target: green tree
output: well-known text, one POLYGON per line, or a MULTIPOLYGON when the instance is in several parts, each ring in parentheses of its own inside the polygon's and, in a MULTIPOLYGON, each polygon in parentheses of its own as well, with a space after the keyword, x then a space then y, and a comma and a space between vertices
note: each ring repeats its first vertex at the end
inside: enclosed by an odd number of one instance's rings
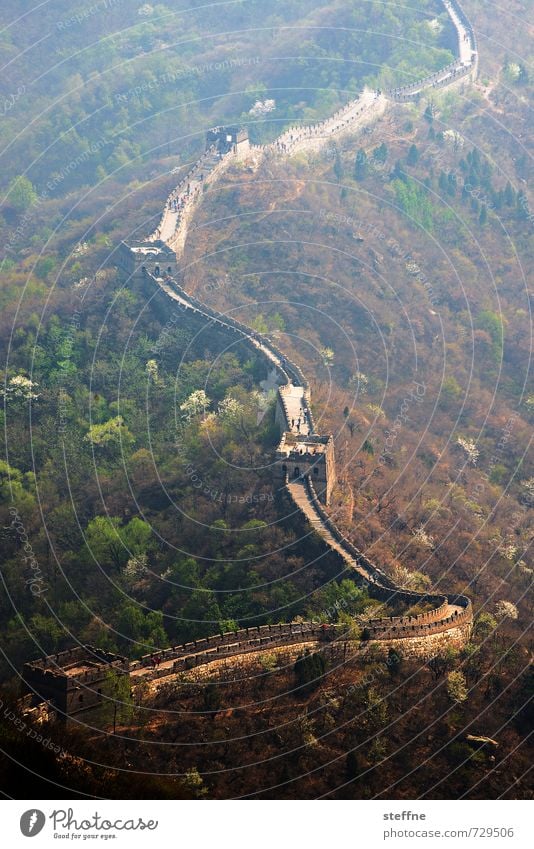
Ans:
POLYGON ((130 446, 135 442, 135 438, 128 428, 124 423, 123 417, 119 415, 101 424, 95 424, 91 425, 85 439, 93 445, 97 447, 116 447, 121 446, 125 447, 130 446))
POLYGON ((56 265, 56 261, 54 257, 49 256, 41 258, 36 264, 35 269, 35 275, 40 279, 45 279, 48 275, 54 269, 56 265))
POLYGON ((297 686, 302 688, 302 693, 307 693, 311 692, 319 686, 326 669, 326 663, 323 655, 317 652, 305 654, 298 658, 294 666, 294 670, 297 686))
POLYGON ((504 200, 507 206, 513 207, 516 199, 516 194, 509 180, 504 191, 504 200))
POLYGON ((414 166, 417 164, 419 157, 419 153, 416 145, 412 144, 409 149, 406 161, 409 166, 414 166))
POLYGON ((28 178, 24 176, 16 176, 9 185, 8 192, 9 201, 17 212, 24 212, 36 202, 37 198, 37 194, 32 184, 28 178))
POLYGON ((355 180, 360 182, 364 180, 368 176, 369 170, 369 166, 367 154, 363 148, 360 148, 357 153, 355 164, 354 176, 355 180))
POLYGON ((468 697, 468 691, 465 677, 461 671, 452 671, 448 673, 447 680, 447 694, 452 701, 459 703, 466 701, 468 697))
POLYGON ((129 675, 121 672, 111 667, 107 672, 103 687, 103 699, 100 715, 105 721, 113 723, 113 734, 116 733, 117 722, 124 723, 128 723, 131 719, 134 709, 131 691, 129 675))
POLYGON ((373 160, 378 163, 383 164, 387 161, 388 153, 388 149, 385 143, 383 141, 378 147, 374 149, 373 154, 373 160))
POLYGON ((86 531, 86 548, 98 563, 105 566, 114 566, 118 569, 122 568, 130 557, 145 554, 151 541, 152 535, 150 525, 138 517, 134 517, 126 526, 121 527, 119 518, 98 516, 89 522, 86 531))
POLYGON ((344 170, 341 158, 337 146, 336 146, 335 150, 333 170, 336 178, 338 182, 342 181, 344 174, 344 170))

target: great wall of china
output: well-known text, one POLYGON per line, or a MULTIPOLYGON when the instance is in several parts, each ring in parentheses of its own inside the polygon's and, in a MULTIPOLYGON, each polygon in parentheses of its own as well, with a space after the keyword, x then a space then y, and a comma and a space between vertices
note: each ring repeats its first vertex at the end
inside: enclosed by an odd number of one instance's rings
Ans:
MULTIPOLYGON (((437 88, 456 86, 476 77, 478 66, 478 51, 474 31, 457 0, 441 0, 453 23, 458 37, 458 57, 452 64, 426 79, 386 92, 367 90, 326 120, 309 127, 291 127, 269 146, 250 145, 247 132, 236 128, 217 128, 208 132, 205 152, 169 196, 157 228, 145 241, 123 242, 118 251, 118 265, 132 280, 141 280, 147 297, 165 313, 172 307, 190 320, 202 321, 205 327, 234 336, 264 356, 270 368, 276 370, 279 382, 276 419, 282 433, 274 464, 275 476, 291 501, 330 550, 336 552, 348 573, 368 589, 370 595, 384 603, 400 602, 410 607, 432 607, 426 611, 398 617, 383 617, 366 621, 357 651, 363 660, 372 647, 385 654, 393 647, 408 656, 431 657, 448 645, 460 645, 468 639, 473 616, 471 601, 465 596, 414 592, 398 586, 347 539, 327 512, 335 480, 334 437, 317 434, 312 411, 310 387, 301 370, 268 339, 228 315, 220 314, 185 291, 176 280, 190 225, 207 185, 212 185, 232 163, 247 162, 254 168, 271 157, 282 157, 302 151, 315 150, 335 138, 350 134, 380 117, 391 103, 413 101, 437 88)), ((159 651, 157 670, 150 654, 127 666, 132 679, 158 679, 208 665, 217 660, 236 658, 272 648, 303 648, 341 641, 346 646, 346 628, 315 623, 290 623, 242 629, 159 651)), ((65 652, 27 666, 28 674, 50 680, 59 675, 71 656, 65 652)), ((80 676, 77 684, 90 690, 89 683, 80 676)), ((90 663, 85 675, 94 676, 90 663)))

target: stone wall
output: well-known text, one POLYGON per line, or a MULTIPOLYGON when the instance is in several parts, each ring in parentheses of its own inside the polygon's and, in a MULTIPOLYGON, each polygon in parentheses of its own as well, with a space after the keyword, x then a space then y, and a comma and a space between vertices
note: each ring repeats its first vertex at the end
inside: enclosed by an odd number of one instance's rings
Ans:
POLYGON ((459 649, 469 641, 471 630, 470 624, 465 624, 453 629, 428 636, 405 639, 373 640, 366 642, 339 639, 331 642, 307 638, 304 634, 298 641, 279 644, 273 642, 250 648, 238 654, 210 653, 200 656, 198 664, 184 664, 178 663, 171 673, 156 672, 150 675, 151 680, 161 680, 171 674, 184 674, 187 680, 202 681, 221 674, 226 678, 239 678, 239 671, 243 672, 243 678, 248 677, 251 667, 257 666, 263 655, 274 654, 280 667, 292 665, 304 652, 320 652, 326 660, 327 668, 374 663, 388 660, 390 650, 394 650, 403 660, 425 662, 452 648, 459 649))
MULTIPOLYGON (((307 457, 280 459, 283 480, 296 471, 298 461, 307 468, 301 473, 305 475, 307 495, 330 539, 334 539, 337 551, 351 568, 368 583, 370 594, 384 602, 401 601, 412 606, 425 603, 434 605, 431 611, 411 616, 381 618, 366 623, 365 634, 369 647, 378 638, 382 646, 391 641, 408 641, 415 646, 420 639, 432 646, 442 633, 463 634, 462 629, 469 628, 472 618, 471 601, 465 597, 416 593, 394 585, 390 578, 347 540, 324 510, 310 477, 318 469, 318 486, 327 504, 335 479, 333 441, 330 437, 331 444, 321 463, 314 455, 309 462, 307 457)), ((236 334, 263 354, 275 366, 283 384, 278 393, 276 420, 283 431, 290 431, 289 413, 284 400, 284 384, 303 387, 303 397, 310 401, 309 385, 301 371, 271 341, 229 317, 221 315, 185 292, 173 278, 158 278, 147 272, 147 281, 166 298, 176 301, 185 312, 210 320, 214 329, 236 334)), ((238 633, 227 635, 217 635, 204 641, 173 648, 163 653, 165 659, 175 658, 174 665, 179 669, 207 662, 207 658, 220 655, 235 656, 258 650, 258 645, 280 645, 294 640, 296 635, 290 624, 273 631, 271 626, 264 626, 268 631, 257 630, 254 635, 238 633)), ((457 0, 443 0, 444 5, 458 31, 460 59, 428 78, 388 93, 395 100, 409 100, 419 96, 421 91, 448 85, 476 72, 476 42, 472 28, 457 0), (470 63, 461 60, 467 49, 462 41, 467 39, 474 52, 470 54, 470 63)), ((289 153, 299 138, 306 143, 314 136, 321 144, 334 133, 345 132, 364 110, 364 105, 357 100, 348 104, 327 120, 305 130, 294 128, 287 131, 268 148, 270 152, 289 153)), ((205 179, 206 184, 215 180, 229 163, 252 151, 247 139, 215 158, 217 141, 224 127, 208 135, 208 149, 171 195, 171 199, 179 194, 187 181, 191 181, 206 167, 209 171, 205 179)), ((187 229, 203 193, 197 187, 197 196, 191 198, 169 243, 179 255, 183 252, 187 229)), ((370 105, 382 103, 380 91, 369 97, 364 93, 370 105)), ((255 148, 254 153, 263 155, 268 149, 255 148)), ((307 637, 313 634, 313 626, 308 626, 307 637)), ((300 631, 298 638, 302 642, 304 632, 300 631)), ((147 664, 150 660, 145 658, 140 665, 147 664)), ((311 433, 316 431, 312 420, 311 433)))
POLYGON ((71 649, 24 665, 22 673, 22 691, 35 705, 42 700, 51 704, 61 719, 76 715, 100 706, 104 695, 109 685, 108 674, 110 669, 121 675, 129 675, 129 663, 126 658, 91 646, 78 646, 71 649), (87 664, 91 664, 90 668, 77 670, 75 666, 87 664))

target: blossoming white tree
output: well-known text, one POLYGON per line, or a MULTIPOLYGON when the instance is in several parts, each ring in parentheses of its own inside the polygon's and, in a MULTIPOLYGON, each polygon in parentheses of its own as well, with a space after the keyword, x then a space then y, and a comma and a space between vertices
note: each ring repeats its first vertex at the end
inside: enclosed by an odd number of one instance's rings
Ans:
POLYGON ((210 400, 204 390, 196 390, 180 405, 180 409, 184 414, 185 417, 194 417, 204 412, 210 404, 210 400))
POLYGON ((23 375, 17 375, 9 380, 5 388, 1 390, 2 396, 8 401, 13 400, 34 401, 40 396, 34 391, 38 384, 23 375))
POLYGON ((501 600, 496 603, 495 608, 495 614, 497 618, 501 620, 507 618, 509 618, 513 620, 517 620, 518 616, 518 610, 516 606, 511 602, 506 600, 501 600))

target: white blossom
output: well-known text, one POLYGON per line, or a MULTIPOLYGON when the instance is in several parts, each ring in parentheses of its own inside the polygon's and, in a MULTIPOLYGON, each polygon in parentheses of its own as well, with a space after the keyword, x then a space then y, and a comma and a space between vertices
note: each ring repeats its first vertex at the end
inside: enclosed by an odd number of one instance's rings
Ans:
POLYGON ((463 137, 456 131, 452 129, 447 129, 443 134, 445 141, 453 145, 457 149, 463 147, 464 143, 463 137))
POLYGON ((254 103, 253 107, 249 110, 249 114, 255 117, 270 113, 276 109, 276 103, 274 99, 267 99, 263 101, 259 100, 254 103))
POLYGON ((149 379, 155 383, 159 383, 159 373, 158 364, 155 359, 151 359, 146 362, 145 369, 149 379))
POLYGON ((521 68, 519 64, 513 62, 509 62, 506 67, 506 74, 509 80, 516 81, 520 76, 521 72, 521 68))
POLYGON ((433 537, 426 532, 422 524, 413 531, 415 541, 427 548, 433 549, 435 545, 433 537))
POLYGON ((515 620, 518 618, 518 609, 511 601, 501 600, 496 603, 495 608, 495 616, 499 619, 509 618, 515 620))
POLYGON ((147 554, 144 553, 130 558, 124 568, 124 576, 129 580, 134 581, 141 577, 147 570, 148 566, 148 559, 147 554))
POLYGON ((320 354, 323 360, 324 365, 329 366, 333 365, 334 357, 334 352, 330 347, 325 347, 321 349, 320 354))
POLYGON ((436 34, 440 33, 443 29, 443 26, 440 21, 436 18, 433 19, 427 22, 427 25, 432 32, 436 34))
POLYGON ((516 557, 518 550, 517 546, 513 543, 509 543, 501 547, 501 552, 504 557, 511 562, 515 562, 516 557))
POLYGON ((349 381, 349 385, 357 388, 361 395, 365 395, 367 391, 368 387, 369 379, 363 372, 357 372, 353 375, 352 375, 349 381))
POLYGON ((234 398, 228 397, 218 403, 218 412, 221 418, 228 421, 232 421, 237 419, 244 412, 244 408, 242 404, 234 398))
POLYGON ((17 400, 31 401, 35 400, 40 396, 33 391, 39 384, 22 375, 17 375, 9 380, 5 389, 0 390, 0 393, 8 400, 12 399, 17 400))
POLYGON ((456 442, 466 453, 469 461, 472 465, 476 465, 480 453, 473 439, 462 437, 458 437, 456 442))
POLYGON ((379 405, 371 404, 367 404, 366 406, 376 417, 381 419, 385 419, 385 414, 381 407, 379 405))
POLYGON ((204 390, 195 390, 180 406, 180 410, 184 413, 184 417, 192 417, 200 414, 206 410, 210 403, 208 396, 204 390))
POLYGON ((468 697, 468 691, 465 676, 459 671, 451 671, 447 677, 447 692, 449 697, 452 701, 460 703, 466 701, 468 697))

